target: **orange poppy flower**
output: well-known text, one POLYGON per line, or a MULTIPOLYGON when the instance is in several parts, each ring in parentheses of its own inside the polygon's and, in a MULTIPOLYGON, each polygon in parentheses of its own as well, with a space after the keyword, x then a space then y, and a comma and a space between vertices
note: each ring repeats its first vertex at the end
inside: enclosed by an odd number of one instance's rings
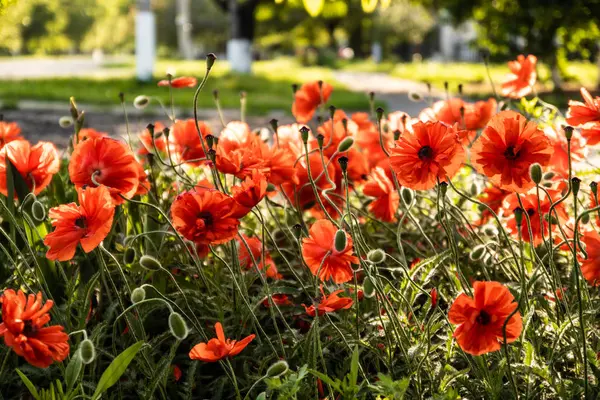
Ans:
MULTIPOLYGON (((479 196, 479 200, 487 205, 497 214, 502 206, 503 202, 506 197, 510 192, 498 188, 494 186, 487 186, 482 192, 479 196)), ((480 223, 482 224, 486 222, 492 218, 492 212, 486 208, 481 210, 481 216, 480 223)))
POLYGON ((338 290, 326 296, 321 285, 322 300, 318 302, 316 308, 314 304, 308 307, 304 304, 302 304, 306 311, 309 316, 314 317, 318 311, 319 316, 329 313, 344 309, 349 309, 353 305, 353 301, 351 297, 341 297, 338 295, 344 291, 342 290, 338 290))
POLYGON ((242 235, 248 247, 248 249, 241 239, 237 238, 236 239, 239 245, 238 255, 241 268, 247 270, 254 270, 255 267, 254 262, 256 262, 259 269, 264 270, 267 277, 274 279, 282 279, 283 277, 278 271, 271 257, 267 251, 265 251, 265 261, 262 260, 263 252, 263 245, 259 239, 255 237, 249 237, 245 235, 242 235))
POLYGON ((309 133, 309 137, 313 135, 310 130, 310 127, 300 124, 292 124, 288 125, 284 125, 278 126, 277 134, 275 137, 275 147, 286 151, 292 154, 296 158, 303 154, 304 149, 300 131, 304 127, 308 129, 309 133))
POLYGON ((580 130, 582 136, 586 139, 587 145, 591 146, 600 143, 600 121, 595 123, 588 123, 582 126, 580 130))
MULTIPOLYGON (((286 294, 273 294, 272 293, 271 298, 274 304, 278 306, 289 306, 293 305, 293 303, 286 294)), ((263 306, 268 308, 271 306, 268 297, 262 301, 263 306)))
MULTIPOLYGON (((367 113, 354 113, 352 116, 352 121, 356 123, 358 127, 358 130, 355 136, 356 145, 366 154, 369 165, 372 169, 382 158, 388 158, 381 146, 380 142, 379 131, 375 123, 371 122, 367 113)), ((393 134, 389 131, 382 130, 382 139, 383 145, 386 151, 389 151, 393 143, 393 134)))
POLYGON ((552 146, 542 130, 540 130, 535 122, 529 121, 522 115, 516 112, 508 110, 499 113, 492 118, 480 137, 471 148, 471 156, 472 162, 478 172, 488 177, 492 183, 504 190, 524 193, 535 185, 528 174, 531 164, 538 162, 542 167, 547 165, 551 158, 552 146))
MULTIPOLYGON (((551 166, 552 170, 563 175, 568 175, 569 167, 569 163, 568 142, 565 135, 560 128, 556 128, 549 126, 543 129, 547 138, 548 138, 553 149, 548 165, 551 166)), ((571 157, 571 161, 574 163, 584 160, 587 154, 586 143, 582 136, 579 132, 574 130, 570 141, 571 157)))
MULTIPOLYGON (((310 184, 307 165, 305 156, 303 156, 296 166, 298 185, 291 182, 285 182, 282 186, 287 197, 292 201, 295 206, 299 206, 303 211, 317 205, 317 200, 315 196, 314 191, 310 184)), ((333 187, 328 181, 324 173, 324 166, 321 160, 320 154, 316 153, 310 153, 308 159, 311 175, 320 195, 322 190, 333 187)), ((328 162, 328 158, 324 157, 325 164, 330 177, 335 183, 336 171, 334 164, 328 162)))
POLYGON ((236 202, 240 207, 240 211, 241 215, 245 215, 253 208, 264 198, 268 184, 264 175, 255 169, 251 175, 246 178, 240 185, 233 186, 231 189, 232 196, 236 202))
MULTIPOLYGON (((323 135, 323 154, 328 157, 332 157, 336 152, 341 141, 349 136, 353 136, 358 130, 358 126, 353 121, 349 120, 344 112, 340 110, 337 110, 334 116, 333 122, 329 119, 322 123, 317 129, 317 135, 323 135), (344 127, 344 119, 346 122, 346 127, 344 127)), ((309 149, 319 149, 318 141, 314 136, 309 142, 309 149)))
POLYGON ((26 140, 13 140, 5 145, 0 151, 0 192, 6 196, 8 193, 7 189, 6 156, 11 161, 27 184, 29 189, 36 195, 42 192, 50 183, 54 174, 59 171, 60 165, 58 153, 54 145, 49 142, 40 142, 33 146, 26 140))
POLYGON ((198 360, 206 362, 215 362, 227 357, 232 357, 238 354, 246 348, 255 337, 254 333, 239 341, 228 339, 225 338, 223 328, 220 322, 216 322, 215 327, 217 338, 209 339, 208 343, 200 343, 194 346, 189 353, 190 360, 198 360))
POLYGON ((0 148, 6 144, 12 141, 17 140, 25 140, 20 135, 22 130, 16 122, 12 122, 0 121, 0 148))
POLYGON ((61 362, 69 355, 70 347, 68 343, 68 336, 61 325, 43 327, 49 322, 51 318, 48 312, 53 306, 53 301, 49 300, 42 305, 42 293, 38 292, 36 296, 32 294, 26 297, 20 289, 17 293, 12 289, 6 289, 0 299, 2 306, 2 323, 0 323, 0 333, 4 338, 6 345, 11 347, 20 356, 24 357, 29 364, 39 368, 48 368, 54 361, 61 362))
POLYGON ((293 153, 285 149, 275 147, 271 149, 271 155, 268 161, 269 172, 268 181, 274 185, 280 185, 286 182, 290 182, 298 184, 299 182, 296 169, 294 165, 296 160, 296 158, 293 153))
MULTIPOLYGON (((539 210, 538 209, 538 198, 536 194, 520 195, 524 211, 528 214, 530 222, 533 240, 531 240, 525 215, 523 217, 521 231, 523 240, 537 246, 549 237, 549 224, 546 217, 550 209, 551 203, 546 195, 542 194, 539 202, 539 210), (540 223, 540 216, 539 211, 540 209, 542 214, 542 223, 540 223)), ((503 215, 508 217, 507 226, 509 232, 515 236, 518 236, 517 224, 514 215, 514 210, 520 206, 517 197, 514 193, 507 196, 504 201, 503 208, 503 215)), ((559 221, 566 221, 568 217, 564 204, 565 203, 561 203, 554 208, 558 215, 559 221)), ((561 194, 559 191, 549 189, 548 192, 554 201, 558 200, 561 194)), ((556 223, 552 226, 556 230, 556 223)))
POLYGON ((138 134, 138 138, 140 141, 141 146, 138 150, 137 154, 142 155, 146 155, 150 153, 154 153, 154 146, 156 146, 156 149, 161 152, 166 152, 167 148, 167 142, 162 134, 156 139, 156 135, 162 132, 165 128, 162 123, 157 121, 154 125, 154 133, 155 137, 153 146, 152 136, 146 128, 142 133, 138 134))
POLYGON ((108 188, 115 205, 123 204, 124 200, 121 196, 130 199, 137 193, 140 177, 139 164, 136 160, 133 153, 125 143, 109 137, 97 137, 80 142, 73 151, 68 167, 70 179, 76 187, 104 185, 108 188))
MULTIPOLYGON (((453 335, 462 350, 471 355, 480 355, 499 350, 504 342, 503 327, 510 314, 518 307, 518 303, 514 302, 514 297, 509 290, 499 282, 487 282, 477 281, 473 283, 474 291, 474 297, 472 298, 463 293, 459 295, 450 308, 448 315, 450 323, 459 325, 453 335)), ((522 330, 522 320, 521 315, 518 310, 510 319, 506 325, 506 342, 511 343, 517 340, 522 330)))
POLYGON ((501 87, 501 92, 503 96, 509 97, 517 99, 526 96, 531 93, 534 85, 535 85, 537 77, 536 69, 537 59, 533 54, 526 57, 523 55, 519 55, 516 60, 508 62, 508 66, 511 72, 506 78, 501 87))
POLYGON ((399 131, 401 135, 405 132, 413 132, 412 125, 417 122, 417 119, 413 120, 407 113, 400 111, 389 113, 386 122, 389 132, 399 131))
POLYGON ((178 195, 171 207, 172 222, 176 230, 187 239, 196 243, 213 245, 227 242, 236 236, 240 221, 231 215, 237 204, 233 198, 221 192, 214 190, 192 190, 178 195))
POLYGON ((259 137, 251 132, 249 127, 246 123, 238 122, 230 122, 221 133, 216 150, 216 166, 218 170, 224 173, 234 175, 240 179, 244 179, 252 174, 253 170, 257 170, 268 177, 270 170, 270 166, 271 152, 267 145, 261 141, 259 137))
MULTIPOLYGON (((190 165, 194 166, 198 166, 205 162, 201 159, 207 158, 196 128, 195 119, 188 119, 186 120, 177 120, 171 128, 169 138, 174 151, 179 157, 181 161, 186 162, 190 165)), ((206 123, 202 121, 198 121, 198 126, 204 138, 212 133, 210 126, 206 123)))
POLYGON ((50 209, 49 214, 52 221, 52 225, 55 229, 44 238, 44 244, 49 247, 46 257, 51 260, 66 261, 74 257, 77 247, 80 243, 83 250, 88 253, 97 247, 106 237, 111 230, 114 214, 114 208, 109 191, 105 186, 83 188, 77 188, 79 206, 74 203, 65 204, 50 209))
POLYGON ((393 222, 396 220, 395 215, 399 205, 399 193, 395 190, 393 182, 388 178, 382 167, 376 167, 373 171, 369 180, 363 187, 363 193, 368 196, 377 198, 369 204, 368 209, 376 218, 386 222, 393 222))
POLYGON ((179 77, 172 79, 169 83, 169 80, 162 80, 158 82, 158 87, 166 87, 170 86, 174 88, 194 88, 197 84, 197 79, 193 77, 179 77))
POLYGON ((583 275, 590 285, 595 286, 600 286, 600 236, 594 229, 582 235, 581 239, 585 245, 585 249, 587 253, 587 258, 580 257, 579 262, 580 260, 581 270, 583 275))
POLYGON ((460 168, 465 156, 465 152, 458 139, 456 129, 441 122, 417 122, 412 127, 414 133, 405 133, 401 135, 395 147, 391 149, 390 163, 397 176, 399 183, 403 186, 417 190, 424 190, 433 188, 438 180, 445 181, 446 177, 452 178, 460 168))
POLYGON ((138 184, 137 189, 135 195, 140 195, 140 196, 145 194, 149 191, 150 185, 146 172, 142 163, 136 161, 138 172, 138 184))
POLYGON ((299 90, 295 92, 295 97, 291 112, 299 123, 307 123, 312 119, 317 108, 322 104, 327 103, 331 94, 333 87, 329 84, 323 82, 320 86, 318 81, 303 84, 299 90))
POLYGON ((177 365, 172 365, 173 369, 173 376, 175 381, 177 382, 181 379, 182 375, 182 372, 179 366, 177 365))
POLYGON ((579 89, 584 100, 584 103, 578 101, 570 100, 568 104, 569 106, 566 121, 569 124, 573 126, 577 126, 589 123, 598 122, 600 121, 600 97, 593 98, 589 92, 584 88, 579 89))
POLYGON ((105 132, 98 131, 92 128, 83 128, 78 132, 78 137, 79 141, 83 141, 88 139, 104 137, 110 136, 105 132))
POLYGON ((322 219, 315 222, 311 227, 309 231, 309 237, 302 240, 302 255, 306 263, 313 274, 318 276, 323 282, 331 278, 337 284, 349 281, 353 276, 352 264, 359 264, 359 259, 353 253, 353 241, 349 234, 346 233, 347 243, 345 248, 341 252, 335 249, 334 241, 337 229, 328 219, 322 219))

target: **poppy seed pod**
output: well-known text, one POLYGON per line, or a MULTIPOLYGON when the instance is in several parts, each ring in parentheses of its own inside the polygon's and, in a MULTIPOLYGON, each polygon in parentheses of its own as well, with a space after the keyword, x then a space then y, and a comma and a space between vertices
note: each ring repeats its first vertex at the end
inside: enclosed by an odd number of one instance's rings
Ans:
POLYGON ((31 210, 32 217, 38 222, 43 222, 46 218, 46 211, 44 205, 40 202, 36 200, 32 203, 31 210))
POLYGON ((284 360, 280 360, 269 367, 266 373, 266 376, 271 378, 278 377, 284 374, 289 370, 289 366, 287 362, 284 360))
POLYGON ((564 130, 566 139, 569 141, 571 140, 573 134, 574 128, 571 126, 564 126, 564 130))
POLYGON ((302 126, 300 129, 301 137, 304 144, 307 144, 309 135, 309 130, 306 126, 302 126))
POLYGON ((295 237, 299 240, 302 235, 302 226, 299 224, 295 224, 292 226, 292 230, 293 232, 295 237))
POLYGON ((207 53, 206 59, 207 69, 210 70, 214 64, 217 58, 215 54, 213 53, 209 53, 208 55, 207 53))
POLYGON ((479 245, 474 247, 472 251, 470 252, 469 257, 472 261, 477 261, 481 259, 484 255, 486 251, 486 249, 485 245, 479 245))
POLYGON ((376 294, 375 287, 373 280, 369 277, 366 277, 363 282, 363 292, 364 296, 368 298, 371 298, 376 294))
POLYGON ((598 190, 597 186, 598 186, 597 182, 594 182, 594 181, 590 183, 590 189, 593 195, 594 195, 596 199, 598 194, 598 190))
POLYGON ((577 196, 579 191, 580 187, 581 180, 579 178, 575 177, 573 177, 572 179, 571 177, 572 189, 574 196, 577 196))
POLYGON ((271 119, 269 123, 270 123, 271 127, 275 133, 276 132, 278 131, 278 120, 276 119, 271 119))
POLYGON ((169 316, 168 322, 170 331, 173 336, 179 340, 184 340, 187 336, 189 332, 186 322, 180 314, 176 312, 172 312, 169 316))
POLYGON ((95 351, 95 347, 92 341, 88 339, 86 339, 81 342, 79 347, 79 351, 83 364, 89 364, 94 361, 96 355, 95 351))
POLYGON ((586 214, 582 214, 581 221, 584 225, 585 224, 589 223, 590 219, 590 214, 588 213, 584 213, 586 214))
POLYGON ((336 232, 334 240, 334 246, 336 251, 340 252, 344 251, 347 245, 347 239, 346 232, 340 229, 336 232))
POLYGON ((64 117, 60 117, 59 122, 59 126, 63 128, 67 128, 73 125, 74 121, 72 117, 66 116, 62 116, 64 117))
POLYGON ((384 110, 383 108, 379 107, 376 109, 376 113, 377 121, 379 121, 383 118, 384 110))
POLYGON ((367 259, 371 262, 375 264, 379 264, 385 261, 386 257, 386 253, 383 250, 379 249, 374 249, 369 251, 367 255, 367 259))
POLYGON ((555 175, 555 173, 551 171, 544 173, 543 178, 543 180, 552 180, 555 175))
POLYGON ((323 147, 324 141, 324 135, 320 134, 319 133, 316 137, 319 148, 320 149, 324 148, 323 147))
POLYGON ((538 163, 532 163, 530 167, 529 174, 530 172, 530 177, 535 184, 538 185, 542 180, 542 169, 540 164, 538 163))
POLYGON ((132 291, 131 296, 131 301, 133 304, 137 304, 145 299, 146 294, 145 290, 141 287, 137 287, 132 291))
POLYGON ((519 227, 523 226, 522 225, 524 210, 520 207, 518 207, 513 210, 513 212, 515 217, 516 225, 519 227))
POLYGON ((155 258, 151 256, 145 255, 144 255, 140 258, 139 262, 142 267, 149 270, 157 270, 162 269, 162 266, 160 262, 155 258))
POLYGON ((143 109, 149 104, 150 100, 147 96, 143 95, 140 95, 134 98, 133 104, 136 109, 143 109))
POLYGON ((338 163, 343 173, 346 173, 348 165, 349 160, 348 157, 344 156, 343 156, 338 159, 338 163))
POLYGON ((131 247, 128 247, 125 251, 125 252, 123 256, 123 260, 125 264, 132 264, 135 260, 137 255, 136 252, 135 248, 131 247))
MULTIPOLYGON (((332 105, 330 107, 329 105, 329 110, 330 118, 333 119, 336 111, 336 107, 332 105)), ((321 86, 322 85, 322 81, 318 81, 321 82, 321 86)))
POLYGON ((403 201, 406 207, 408 207, 413 204, 414 198, 414 191, 411 189, 406 187, 402 187, 400 193, 403 201))
POLYGON ((438 186, 439 186, 440 195, 441 197, 445 197, 447 191, 448 185, 448 183, 446 182, 440 182, 438 186))
POLYGON ((354 139, 351 137, 346 137, 346 138, 342 140, 338 146, 338 152, 341 153, 348 151, 353 145, 354 143, 354 139))

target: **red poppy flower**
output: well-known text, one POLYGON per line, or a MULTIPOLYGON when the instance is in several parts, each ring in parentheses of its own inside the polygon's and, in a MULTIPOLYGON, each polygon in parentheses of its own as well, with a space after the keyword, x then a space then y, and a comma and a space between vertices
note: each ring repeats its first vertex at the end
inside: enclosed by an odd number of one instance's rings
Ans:
POLYGON ((582 126, 580 130, 582 135, 586 140, 588 145, 592 146, 600 143, 600 121, 595 123, 588 123, 582 126))
POLYGON ((83 141, 88 139, 105 137, 109 136, 108 133, 104 132, 98 131, 92 128, 81 128, 78 134, 78 137, 79 141, 83 141))
MULTIPOLYGON (((323 154, 328 157, 332 157, 336 152, 341 141, 349 136, 353 136, 358 130, 358 126, 352 121, 348 119, 345 113, 341 110, 336 110, 333 120, 329 119, 322 123, 317 129, 317 135, 323 135, 323 154)), ((309 142, 309 149, 319 149, 318 139, 314 137, 309 142)))
MULTIPOLYGON (((524 241, 532 243, 536 246, 540 245, 543 241, 549 237, 549 224, 547 219, 547 215, 550 210, 551 203, 546 195, 542 193, 538 208, 538 198, 536 194, 520 195, 524 212, 528 213, 533 237, 532 241, 530 237, 526 217, 523 216, 521 231, 522 237, 524 241), (541 217, 542 222, 540 222, 540 217, 539 210, 541 210, 541 217)), ((504 201, 503 208, 503 215, 508 217, 507 225, 508 231, 516 237, 518 234, 516 220, 514 216, 514 210, 520 206, 517 197, 514 193, 507 196, 504 201)), ((563 202, 558 205, 554 208, 559 218, 559 222, 563 222, 567 220, 568 216, 563 202)), ((552 197, 552 201, 556 202, 561 195, 558 190, 547 190, 552 197)), ((553 224, 553 229, 556 229, 556 224, 553 224)))
POLYGON ((239 341, 228 339, 225 338, 223 328, 220 322, 216 322, 215 327, 217 338, 209 339, 208 343, 200 343, 194 346, 189 353, 189 357, 193 360, 198 360, 206 362, 215 362, 227 357, 232 357, 238 354, 255 338, 254 333, 239 341))
POLYGON ((326 296, 321 286, 322 299, 317 304, 316 308, 314 304, 308 307, 304 304, 301 305, 305 308, 307 314, 312 317, 316 316, 317 309, 319 316, 329 313, 344 309, 348 309, 352 306, 353 302, 352 298, 348 297, 341 297, 338 295, 344 291, 342 290, 338 290, 326 296))
POLYGON ((299 182, 296 169, 294 165, 296 161, 294 154, 284 149, 275 147, 271 149, 271 156, 267 163, 269 170, 268 181, 274 185, 280 185, 287 182, 298 184, 299 182))
POLYGON ((52 221, 52 225, 55 229, 45 237, 44 242, 49 248, 46 257, 52 260, 66 261, 74 257, 77 246, 81 244, 83 250, 88 253, 97 247, 106 237, 111 230, 114 213, 114 209, 109 190, 103 186, 95 187, 77 188, 79 205, 72 203, 62 205, 50 209, 49 214, 52 221))
MULTIPOLYGON (((274 304, 278 306, 289 306, 293 305, 292 301, 290 300, 286 294, 272 294, 271 298, 274 304)), ((264 299, 262 303, 265 307, 269 308, 271 306, 269 301, 268 297, 264 299)))
MULTIPOLYGON (((498 188, 494 186, 487 186, 479 196, 479 200, 487 205, 491 208, 493 212, 497 214, 502 206, 504 200, 511 192, 506 191, 498 188)), ((486 222, 492 218, 492 212, 486 208, 481 210, 481 216, 480 223, 482 224, 486 222)))
POLYGON ((230 122, 227 126, 221 133, 216 150, 216 166, 218 170, 224 173, 234 175, 240 179, 244 179, 250 176, 255 169, 268 177, 270 172, 270 168, 271 152, 267 145, 256 135, 251 132, 247 124, 240 122, 230 122))
POLYGON ((585 249, 587 253, 587 257, 585 260, 581 257, 579 259, 583 276, 591 286, 600 286, 600 235, 594 230, 593 230, 584 234, 581 239, 585 245, 585 249))
MULTIPOLYGON (((452 324, 459 325, 453 335, 463 351, 472 355, 480 355, 499 350, 504 342, 503 327, 509 316, 519 305, 514 301, 514 297, 507 288, 498 282, 485 282, 477 281, 473 283, 474 291, 474 297, 472 298, 463 293, 459 295, 450 308, 448 315, 449 320, 452 324)), ((506 325, 506 342, 511 343, 517 340, 522 330, 522 318, 518 310, 510 319, 506 325)))
POLYGON ((544 295, 544 298, 548 300, 549 301, 555 302, 558 300, 563 300, 565 293, 568 288, 566 287, 562 287, 564 288, 559 288, 555 290, 554 294, 550 294, 544 295))
POLYGON ((177 365, 172 365, 173 369, 173 376, 175 381, 177 382, 181 379, 182 375, 182 372, 179 366, 177 365))
POLYGON ((27 298, 21 290, 17 292, 11 289, 6 289, 0 299, 2 306, 2 323, 0 323, 0 333, 4 338, 6 345, 11 347, 20 356, 24 357, 29 364, 39 368, 48 368, 54 361, 58 362, 62 361, 69 355, 70 347, 68 343, 68 335, 64 332, 64 328, 59 325, 44 327, 51 319, 48 311, 53 307, 53 301, 49 300, 42 305, 42 293, 38 291, 37 296, 30 294, 27 298))
POLYGON ((140 196, 145 194, 149 191, 150 187, 150 183, 148 179, 148 177, 144 168, 143 164, 137 161, 136 160, 138 172, 138 184, 137 189, 135 195, 140 196))
POLYGON ((30 190, 36 195, 40 193, 49 185, 54 174, 58 173, 60 165, 58 153, 54 145, 49 142, 40 142, 33 146, 26 140, 13 140, 0 149, 0 192, 6 196, 8 193, 7 189, 6 156, 11 161, 27 184, 30 190))
POLYGON ((391 149, 390 163, 397 176, 399 183, 403 186, 417 190, 424 190, 433 188, 438 180, 445 181, 447 176, 451 179, 459 169, 465 156, 465 151, 459 142, 456 129, 441 122, 417 122, 412 126, 414 133, 403 133, 396 143, 396 147, 391 149))
MULTIPOLYGON (((358 127, 358 131, 355 137, 355 141, 358 147, 367 155, 367 159, 371 168, 373 168, 383 158, 388 158, 381 146, 378 127, 375 124, 369 120, 369 115, 366 113, 354 113, 352 116, 352 121, 356 123, 358 127)), ((382 141, 385 149, 388 153, 393 143, 393 134, 389 131, 382 131, 382 141)))
POLYGON ((536 69, 537 59, 533 54, 526 57, 523 55, 519 55, 515 61, 508 62, 508 66, 511 72, 502 84, 501 91, 503 96, 514 98, 520 98, 526 96, 531 93, 534 85, 535 85, 537 77, 536 69))
POLYGON ((259 239, 255 237, 249 237, 245 235, 242 235, 247 244, 245 245, 240 238, 236 238, 239 246, 238 251, 238 255, 241 268, 247 270, 255 270, 255 266, 254 262, 256 262, 259 269, 264 270, 267 277, 274 279, 282 279, 283 277, 278 271, 269 253, 265 249, 265 261, 262 260, 263 252, 263 245, 259 239))
POLYGON ((139 167, 133 153, 125 143, 109 137, 98 137, 89 139, 79 143, 72 153, 68 168, 71 181, 77 187, 104 185, 110 190, 114 205, 118 205, 124 202, 122 196, 128 199, 133 197, 137 192, 140 178, 139 167))
MULTIPOLYGON (((308 170, 305 156, 304 155, 296 165, 298 184, 287 182, 282 185, 285 193, 295 206, 299 206, 303 210, 308 209, 314 206, 318 206, 314 191, 309 180, 308 170)), ((324 173, 324 166, 327 165, 327 172, 332 181, 336 182, 336 170, 334 164, 329 162, 328 158, 324 156, 324 164, 319 153, 310 153, 308 158, 311 175, 310 175, 314 182, 322 199, 321 191, 325 189, 332 188, 324 173)))
POLYGON ((363 193, 368 196, 377 198, 369 204, 368 209, 376 218, 386 222, 393 222, 396 220, 395 215, 399 205, 399 196, 397 191, 395 190, 393 182, 388 178, 384 170, 380 167, 376 167, 373 171, 369 180, 363 187, 363 193))
POLYGON ((304 150, 303 144, 300 132, 301 128, 307 128, 309 131, 309 138, 312 134, 309 127, 301 124, 292 124, 290 125, 284 125, 278 126, 277 134, 275 137, 275 147, 278 148, 283 149, 290 153, 296 158, 303 154, 304 150))
POLYGON ((537 162, 543 167, 550 161, 552 150, 549 140, 533 121, 529 121, 522 115, 516 112, 508 110, 499 113, 492 118, 480 137, 475 143, 471 150, 472 163, 479 172, 489 178, 491 182, 501 189, 523 193, 535 185, 530 177, 529 171, 530 165, 537 162))
POLYGON ((321 280, 325 281, 331 278, 337 284, 349 281, 353 277, 352 264, 359 264, 359 259, 353 253, 353 241, 349 234, 346 233, 347 242, 345 248, 341 251, 336 251, 334 242, 337 229, 328 219, 322 219, 315 222, 311 227, 309 231, 309 237, 302 240, 302 255, 309 268, 314 275, 318 275, 321 280))
POLYGON ((169 83, 169 80, 162 80, 158 82, 158 87, 166 87, 170 86, 174 88, 194 88, 197 84, 197 79, 193 77, 179 77, 172 79, 169 83))
POLYGON ((199 244, 219 244, 227 242, 236 236, 239 224, 239 220, 231 215, 236 206, 235 199, 221 192, 214 190, 207 190, 199 191, 193 190, 178 195, 171 207, 172 223, 178 232, 187 239, 199 244))
POLYGON ((268 184, 264 175, 256 170, 254 170, 251 175, 246 178, 240 185, 233 186, 231 189, 232 196, 241 209, 239 214, 245 215, 253 208, 264 198, 268 184))
POLYGON ((291 112, 299 123, 306 123, 312 119, 317 108, 322 104, 327 103, 333 89, 331 85, 323 82, 321 86, 316 80, 315 82, 306 83, 295 93, 295 97, 291 112))
MULTIPOLYGON (((195 166, 199 166, 205 162, 206 155, 196 128, 196 124, 194 119, 178 120, 171 127, 169 139, 174 152, 178 155, 181 161, 186 162, 190 165, 195 166)), ((198 121, 198 126, 204 138, 212 133, 210 126, 203 121, 198 121)))
POLYGON ((0 148, 6 144, 15 140, 26 140, 20 136, 21 132, 21 128, 19 126, 16 122, 10 122, 0 121, 0 148))
POLYGON ((584 100, 584 103, 572 100, 569 101, 569 107, 566 120, 567 123, 573 126, 577 126, 589 123, 598 122, 600 121, 600 97, 593 98, 589 92, 584 88, 579 89, 584 100))
MULTIPOLYGON (((543 129, 547 138, 548 138, 553 149, 548 165, 551 166, 552 170, 565 176, 568 175, 569 167, 569 163, 568 142, 564 133, 560 131, 560 128, 556 129, 550 126, 543 129)), ((586 144, 584 139, 578 131, 574 131, 570 143, 570 147, 571 151, 570 156, 573 163, 584 160, 587 153, 586 144)))
POLYGON ((438 292, 436 288, 432 288, 430 292, 431 298, 431 307, 434 308, 436 307, 438 299, 438 292))
POLYGON ((144 129, 142 133, 138 134, 138 138, 140 141, 141 146, 138 150, 137 154, 142 155, 146 155, 150 153, 154 153, 154 147, 155 145, 157 150, 161 152, 166 152, 167 148, 167 142, 165 138, 161 133, 159 137, 155 137, 163 131, 165 127, 162 123, 157 121, 154 125, 154 145, 153 144, 152 136, 148 129, 144 129))

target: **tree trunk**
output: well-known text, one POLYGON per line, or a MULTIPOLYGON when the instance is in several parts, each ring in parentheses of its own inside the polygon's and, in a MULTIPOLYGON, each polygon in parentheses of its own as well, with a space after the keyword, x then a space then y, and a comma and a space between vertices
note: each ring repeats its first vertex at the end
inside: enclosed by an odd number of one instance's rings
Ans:
POLYGON ((255 20, 254 16, 258 0, 247 0, 243 1, 235 0, 229 0, 228 7, 230 22, 230 38, 227 44, 227 58, 230 63, 232 71, 244 73, 250 73, 252 61, 252 42, 254 38, 255 28, 255 20))
POLYGON ((194 48, 191 35, 192 31, 192 25, 190 21, 190 0, 177 0, 176 3, 177 9, 177 13, 175 21, 177 28, 177 35, 178 49, 180 56, 187 60, 194 59, 194 48))

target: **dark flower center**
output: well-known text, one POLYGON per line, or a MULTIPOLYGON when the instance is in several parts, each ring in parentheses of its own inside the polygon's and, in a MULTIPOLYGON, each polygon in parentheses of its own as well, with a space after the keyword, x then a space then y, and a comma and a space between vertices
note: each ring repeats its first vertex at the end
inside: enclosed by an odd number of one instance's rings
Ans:
POLYGON ((491 317, 486 311, 482 310, 477 317, 476 320, 477 323, 484 326, 490 323, 491 321, 491 317))
POLYGON ((211 226, 213 223, 213 217, 211 213, 206 211, 204 211, 198 214, 198 218, 203 220, 206 226, 211 226))
POLYGON ((75 221, 75 225, 80 228, 84 229, 88 226, 86 226, 86 221, 85 217, 81 216, 75 221))
POLYGON ((528 208, 527 211, 527 215, 528 213, 529 217, 531 217, 535 214, 535 210, 532 208, 528 208))
POLYGON ((515 154, 515 150, 514 146, 510 146, 508 147, 507 147, 504 153, 505 158, 509 160, 514 160, 518 158, 519 156, 519 152, 518 150, 515 154))
POLYGON ((24 322, 24 326, 23 333, 25 336, 29 336, 35 333, 37 330, 33 325, 31 321, 29 320, 28 320, 24 322))
POLYGON ((433 150, 430 146, 426 145, 428 146, 423 146, 418 152, 418 156, 420 160, 428 160, 432 159, 434 154, 433 150))

